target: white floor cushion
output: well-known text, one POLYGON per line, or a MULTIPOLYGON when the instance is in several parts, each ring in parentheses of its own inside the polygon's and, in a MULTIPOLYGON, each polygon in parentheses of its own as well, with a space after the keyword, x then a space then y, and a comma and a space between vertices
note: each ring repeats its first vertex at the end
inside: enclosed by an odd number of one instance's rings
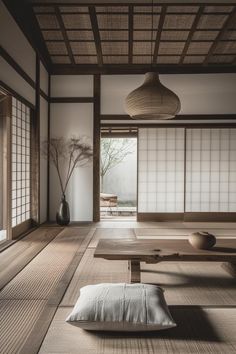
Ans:
POLYGON ((118 284, 104 283, 103 284, 91 285, 81 288, 79 297, 71 313, 66 320, 69 323, 87 330, 131 331, 148 331, 166 329, 176 326, 170 314, 164 298, 163 291, 160 287, 154 285, 144 284, 130 284, 120 283, 118 284))

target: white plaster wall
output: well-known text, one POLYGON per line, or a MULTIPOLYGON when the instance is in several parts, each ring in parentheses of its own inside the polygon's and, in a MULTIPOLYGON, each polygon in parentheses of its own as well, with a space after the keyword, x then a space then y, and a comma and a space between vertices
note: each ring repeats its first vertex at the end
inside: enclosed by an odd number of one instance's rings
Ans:
POLYGON ((25 71, 35 82, 35 62, 36 58, 35 56, 35 52, 13 18, 9 13, 2 1, 0 0, 0 44, 14 59, 25 71))
MULTIPOLYGON (((180 98, 182 108, 181 109, 180 114, 236 114, 236 74, 179 74, 177 75, 160 75, 160 78, 163 84, 174 91, 180 98)), ((125 114, 124 106, 125 98, 131 91, 143 83, 144 75, 104 75, 101 79, 101 110, 102 114, 125 114)))
MULTIPOLYGON (((40 223, 46 222, 47 218, 47 159, 45 159, 40 153, 40 223)), ((41 143, 45 140, 47 140, 48 128, 48 105, 47 101, 43 98, 41 96, 40 101, 40 143, 41 143)))
MULTIPOLYGON (((86 136, 92 144, 93 134, 93 104, 87 103, 60 104, 51 104, 51 137, 57 137, 86 136)), ((70 206, 71 217, 71 221, 91 221, 93 217, 93 168, 92 163, 88 166, 75 169, 74 173, 70 181, 66 195, 70 206)), ((57 175, 54 167, 51 164, 50 169, 50 219, 55 220, 56 212, 60 201, 61 193, 57 175)))
POLYGON ((52 75, 51 78, 51 96, 54 97, 92 97, 93 95, 93 76, 91 75, 52 75))
POLYGON ((47 71, 42 62, 40 62, 40 87, 45 94, 48 94, 48 78, 49 80, 48 76, 49 76, 47 71))
POLYGON ((17 73, 1 56, 0 59, 0 80, 7 84, 11 89, 15 90, 18 94, 22 96, 26 99, 33 104, 35 104, 35 90, 17 73))

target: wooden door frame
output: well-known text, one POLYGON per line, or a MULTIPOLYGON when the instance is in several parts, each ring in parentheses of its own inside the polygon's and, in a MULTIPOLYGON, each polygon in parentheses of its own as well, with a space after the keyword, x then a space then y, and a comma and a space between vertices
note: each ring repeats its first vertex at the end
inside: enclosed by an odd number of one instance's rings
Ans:
POLYGON ((12 240, 12 228, 11 224, 12 212, 11 205, 12 190, 11 186, 12 176, 11 162, 12 164, 11 151, 11 136, 12 136, 11 132, 12 128, 11 126, 12 106, 12 97, 6 93, 6 97, 2 104, 3 126, 3 207, 3 227, 6 232, 6 240, 12 240))

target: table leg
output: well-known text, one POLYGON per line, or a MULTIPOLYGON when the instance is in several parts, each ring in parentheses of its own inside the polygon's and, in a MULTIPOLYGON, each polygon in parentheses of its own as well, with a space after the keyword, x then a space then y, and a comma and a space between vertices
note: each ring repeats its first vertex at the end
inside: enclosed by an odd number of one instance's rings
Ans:
POLYGON ((140 265, 140 261, 135 260, 131 260, 130 262, 129 260, 129 266, 130 278, 130 282, 133 283, 140 283, 141 281, 141 276, 140 265))
POLYGON ((222 263, 222 265, 221 265, 224 270, 231 275, 231 276, 236 278, 236 263, 226 262, 227 263, 222 263))

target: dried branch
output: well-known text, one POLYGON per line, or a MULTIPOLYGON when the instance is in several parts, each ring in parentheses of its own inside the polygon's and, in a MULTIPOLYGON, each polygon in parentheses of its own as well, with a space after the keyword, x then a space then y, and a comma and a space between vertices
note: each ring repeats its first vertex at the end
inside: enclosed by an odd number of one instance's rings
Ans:
POLYGON ((60 184, 61 190, 64 196, 71 177, 75 168, 84 166, 91 161, 93 154, 92 148, 90 144, 86 143, 85 139, 81 137, 73 137, 66 139, 61 137, 59 138, 53 138, 49 140, 43 141, 41 149, 42 154, 45 158, 49 158, 55 167, 57 172, 60 184), (62 173, 61 175, 62 163, 63 165, 67 164, 66 171, 66 177, 64 183, 63 182, 62 173))

